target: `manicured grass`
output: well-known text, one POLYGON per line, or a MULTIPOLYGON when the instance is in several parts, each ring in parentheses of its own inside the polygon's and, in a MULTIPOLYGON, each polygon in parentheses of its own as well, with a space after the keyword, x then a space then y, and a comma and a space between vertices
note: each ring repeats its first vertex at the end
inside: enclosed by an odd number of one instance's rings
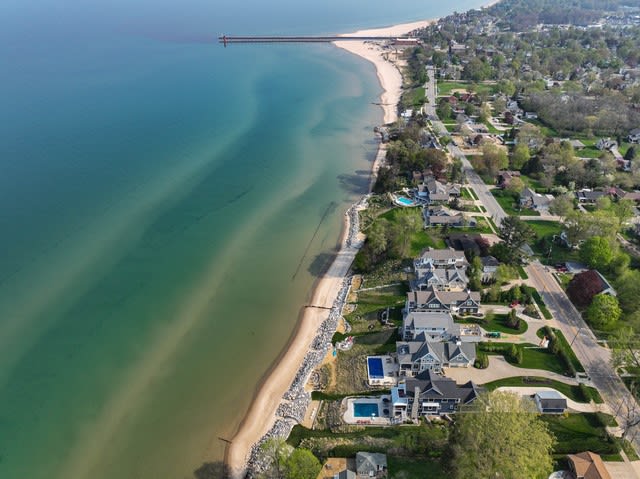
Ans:
POLYGON ((495 189, 491 191, 493 196, 504 210, 506 214, 514 216, 538 216, 541 214, 534 210, 526 208, 519 208, 519 200, 510 193, 502 190, 495 189))
POLYGON ((540 349, 532 345, 525 345, 523 352, 523 362, 518 367, 530 369, 539 369, 546 370, 562 374, 566 372, 564 366, 557 356, 554 355, 545 349, 540 349))
POLYGON ((591 451, 601 454, 616 456, 620 448, 614 439, 609 437, 603 423, 607 422, 607 418, 595 413, 585 413, 583 414, 555 415, 544 415, 540 418, 547 424, 557 441, 554 450, 554 454, 567 454, 585 451, 591 451))
POLYGON ((514 366, 521 368, 545 370, 564 375, 567 371, 561 359, 546 349, 540 349, 537 345, 529 344, 519 345, 523 352, 523 359, 521 364, 517 364, 509 357, 507 352, 512 343, 492 343, 492 345, 502 348, 502 351, 488 352, 486 354, 503 355, 508 362, 514 366))
POLYGON ((517 335, 522 334, 527 331, 528 327, 527 322, 523 319, 520 320, 518 329, 509 328, 506 324, 508 314, 495 314, 493 319, 487 322, 482 323, 482 327, 487 331, 498 331, 504 333, 517 335))
POLYGON ((523 267, 524 266, 518 265, 517 268, 519 274, 521 279, 526 280, 528 279, 528 275, 523 267))
POLYGON ((527 224, 533 229, 538 239, 549 236, 558 235, 562 232, 562 225, 558 222, 554 221, 536 220, 526 220, 527 224))
POLYGON ((488 222, 489 222, 493 229, 496 234, 498 232, 498 228, 497 226, 491 217, 487 217, 488 222))
POLYGON ((484 92, 489 93, 493 93, 494 89, 494 85, 481 84, 469 83, 465 82, 443 81, 437 81, 437 90, 438 96, 449 96, 453 90, 467 90, 470 86, 474 92, 479 93, 484 92))
POLYGON ((464 199, 469 200, 473 200, 475 199, 472 195, 469 188, 464 187, 462 188, 461 189, 461 197, 464 199))
POLYGON ((540 292, 533 290, 532 295, 537 304, 541 311, 544 317, 544 318, 548 320, 553 319, 553 317, 548 309, 539 293, 540 292))
MULTIPOLYGON (((582 390, 579 386, 571 385, 557 381, 541 377, 528 377, 519 376, 501 379, 484 384, 482 385, 490 391, 494 390, 500 387, 547 387, 552 388, 563 394, 572 400, 581 403, 589 403, 592 396, 585 397, 582 390)), ((589 388, 596 394, 598 392, 593 388, 589 388)))
MULTIPOLYGON (((559 329, 553 328, 549 328, 556 337, 559 346, 561 350, 565 351, 566 356, 568 361, 569 361, 576 372, 584 372, 584 369, 581 363, 570 346, 567 340, 559 329)), ((536 330, 536 335, 540 338, 548 334, 546 330, 547 326, 536 330)), ((602 402, 600 401, 596 400, 596 402, 602 402)))
POLYGON ((599 158, 603 153, 603 151, 598 149, 594 146, 586 146, 586 147, 580 150, 576 150, 575 154, 579 157, 586 158, 599 158))
POLYGON ((387 456, 388 463, 389 479, 396 479, 423 478, 436 479, 445 479, 449 477, 444 471, 439 461, 426 459, 394 456, 387 456))
POLYGON ((555 275, 556 279, 565 292, 567 288, 569 283, 573 277, 573 275, 571 274, 564 273, 560 273, 555 275))

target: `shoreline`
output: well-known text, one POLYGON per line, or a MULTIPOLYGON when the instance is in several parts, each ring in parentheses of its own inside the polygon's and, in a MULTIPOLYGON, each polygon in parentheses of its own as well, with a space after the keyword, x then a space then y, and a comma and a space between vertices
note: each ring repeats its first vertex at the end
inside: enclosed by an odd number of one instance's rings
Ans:
MULTIPOLYGON (((226 450, 224 462, 232 479, 244 479, 248 471, 258 465, 253 463, 260 443, 271 436, 287 436, 293 426, 303 419, 310 401, 310 394, 303 390, 310 374, 326 355, 329 349, 331 337, 335 331, 350 284, 348 273, 354 258, 364 241, 364 236, 359 231, 358 212, 366 203, 368 195, 349 208, 345 214, 339 242, 340 247, 330 267, 316 283, 312 292, 310 304, 321 307, 308 307, 303 310, 297 325, 283 353, 278 356, 259 385, 250 407, 226 450), (295 408, 296 400, 303 404, 303 408, 295 408), (282 418, 286 414, 299 420, 282 418)), ((383 90, 380 97, 384 115, 383 124, 391 123, 397 120, 397 106, 401 96, 402 77, 396 65, 384 59, 381 47, 371 48, 366 42, 333 42, 336 46, 368 60, 374 64, 378 80, 383 90)), ((401 35, 430 24, 436 20, 425 20, 376 29, 358 31, 343 35, 401 35)), ((370 192, 386 153, 386 145, 379 141, 371 172, 370 192)))
MULTIPOLYGON (((310 394, 303 389, 311 373, 321 362, 329 351, 331 338, 336 329, 351 282, 348 273, 356 254, 364 242, 365 235, 360 233, 358 211, 366 207, 368 193, 346 211, 339 241, 339 249, 331 265, 315 284, 311 294, 310 307, 305 307, 284 351, 276 359, 259 384, 249 409, 232 440, 226 449, 224 462, 232 479, 244 479, 248 471, 260 466, 254 462, 261 443, 271 437, 287 437, 294 425, 303 421, 311 400, 310 394)), ((393 123, 398 117, 398 106, 402 91, 403 80, 397 65, 386 59, 381 45, 369 42, 351 41, 344 42, 336 41, 333 45, 372 62, 381 88, 380 105, 383 110, 383 124, 393 123)), ((399 36, 434 23, 438 19, 431 19, 360 31, 341 35, 346 37, 362 35, 379 36, 399 36)), ((383 165, 387 146, 380 141, 371 170, 370 193, 374 184, 379 168, 383 165)), ((499 0, 494 0, 486 3, 482 8, 497 4, 499 0)))

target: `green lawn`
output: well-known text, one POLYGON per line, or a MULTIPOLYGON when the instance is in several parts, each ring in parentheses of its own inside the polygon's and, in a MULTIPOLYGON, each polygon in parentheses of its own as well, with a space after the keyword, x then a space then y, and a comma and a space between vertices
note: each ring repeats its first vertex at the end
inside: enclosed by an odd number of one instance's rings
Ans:
MULTIPOLYGON (((501 387, 549 387, 558 391, 574 401, 582 403, 589 403, 591 398, 584 395, 580 387, 541 377, 524 377, 521 376, 517 377, 504 378, 481 385, 491 391, 501 387)), ((595 389, 588 387, 590 393, 599 395, 595 389)))
POLYGON ((558 222, 553 221, 535 220, 527 220, 527 224, 533 229, 538 239, 555 235, 559 235, 562 231, 562 225, 558 222))
POLYGON ((498 331, 503 333, 512 334, 522 334, 527 331, 528 325, 526 321, 522 319, 520 321, 519 327, 517 330, 511 328, 506 325, 507 314, 495 314, 493 319, 488 322, 482 324, 483 328, 487 331, 498 331))
POLYGON ((546 264, 554 264, 566 261, 578 261, 578 251, 569 249, 559 244, 555 243, 551 244, 553 240, 554 235, 559 235, 562 231, 562 226, 559 222, 539 220, 527 220, 527 224, 531 226, 536 235, 529 242, 532 249, 536 254, 540 256, 542 262, 546 264), (546 238, 546 243, 541 243, 542 238, 546 238), (549 245, 551 245, 551 250, 549 255, 549 245))
POLYGON ((461 195, 462 199, 470 200, 474 200, 475 199, 470 191, 470 189, 466 188, 462 187, 464 188, 461 188, 461 195))
POLYGON ((578 150, 575 151, 576 156, 584 158, 599 158, 603 153, 603 151, 598 149, 594 146, 586 146, 585 148, 578 150))
POLYGON ((387 458, 388 462, 389 479, 411 479, 416 478, 445 479, 449 476, 444 471, 439 461, 426 459, 394 456, 389 455, 387 458))
POLYGON ((425 89, 422 87, 417 87, 419 88, 412 89, 403 93, 403 104, 407 105, 411 105, 414 107, 420 107, 424 104, 426 99, 425 96, 425 89))
POLYGON ((491 192, 505 212, 506 214, 514 216, 538 216, 541 214, 535 210, 519 207, 519 200, 510 193, 505 191, 494 189, 491 192))
POLYGON ((474 92, 481 93, 481 92, 492 93, 494 92, 494 85, 481 84, 469 83, 465 82, 443 81, 437 81, 437 90, 438 96, 449 96, 453 90, 467 90, 470 86, 474 92))
POLYGON ((541 185, 540 181, 523 174, 522 174, 520 178, 526 186, 533 189, 534 191, 539 192, 546 191, 546 189, 541 185))
MULTIPOLYGON (((570 361, 577 372, 584 372, 584 369, 574 352, 570 346, 569 343, 560 330, 555 328, 552 328, 553 333, 555 334, 557 338, 561 348, 565 350, 567 354, 570 361)), ((536 333, 538 337, 542 338, 545 333, 545 328, 540 328, 536 333)))
MULTIPOLYGON (((505 348, 501 351, 487 352, 487 354, 494 355, 503 355, 511 365, 521 368, 545 370, 562 374, 567 373, 566 368, 561 359, 546 349, 541 349, 536 345, 528 344, 519 345, 523 351, 523 360, 521 364, 516 364, 506 353, 512 343, 490 343, 494 346, 505 348)), ((479 349, 482 350, 481 346, 479 349)))
POLYGON ((619 457, 619 447, 615 440, 608 436, 603 423, 610 423, 610 417, 601 413, 583 413, 585 414, 553 415, 545 415, 541 417, 555 437, 557 442, 554 448, 554 454, 567 454, 585 451, 591 451, 609 456, 615 459, 619 457))

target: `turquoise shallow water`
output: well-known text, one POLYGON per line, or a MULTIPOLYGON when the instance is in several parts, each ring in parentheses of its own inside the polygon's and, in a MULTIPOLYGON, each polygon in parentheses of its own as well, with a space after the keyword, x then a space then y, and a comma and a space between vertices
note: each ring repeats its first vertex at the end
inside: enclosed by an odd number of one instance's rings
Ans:
POLYGON ((383 116, 374 103, 379 93, 372 66, 328 45, 253 46, 225 49, 209 42, 218 31, 321 32, 375 25, 444 13, 414 0, 392 18, 380 11, 356 15, 362 4, 312 6, 306 13, 283 3, 219 5, 198 1, 186 6, 116 2, 107 6, 7 1, 0 8, 0 16, 9 20, 0 35, 2 106, 0 113, 0 469, 1 478, 122 478, 189 477, 202 462, 222 459, 224 443, 217 439, 233 435, 260 378, 289 339, 300 309, 336 243, 345 206, 366 187, 374 147, 372 128, 383 116), (313 233, 325 212, 330 212, 307 251, 313 233))

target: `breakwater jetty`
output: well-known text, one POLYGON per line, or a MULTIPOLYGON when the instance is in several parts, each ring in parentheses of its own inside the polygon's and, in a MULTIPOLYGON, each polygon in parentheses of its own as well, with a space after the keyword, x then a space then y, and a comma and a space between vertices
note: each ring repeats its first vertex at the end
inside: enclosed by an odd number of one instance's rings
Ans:
POLYGON ((233 43, 325 43, 337 41, 396 41, 409 40, 411 39, 386 36, 306 36, 302 35, 298 36, 243 36, 223 35, 218 37, 218 42, 225 45, 233 43))

